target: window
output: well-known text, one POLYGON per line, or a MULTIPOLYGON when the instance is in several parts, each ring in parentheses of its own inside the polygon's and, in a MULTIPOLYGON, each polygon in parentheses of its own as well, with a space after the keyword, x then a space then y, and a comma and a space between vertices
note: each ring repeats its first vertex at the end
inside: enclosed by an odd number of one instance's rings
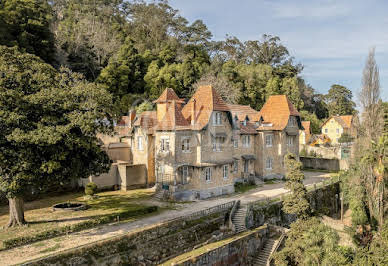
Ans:
POLYGON ((233 164, 233 171, 236 173, 238 170, 238 162, 236 159, 233 164))
POLYGON ((287 141, 288 146, 293 146, 294 144, 294 137, 292 136, 288 136, 287 140, 288 142, 287 141))
POLYGON ((164 152, 170 151, 169 150, 169 137, 162 137, 161 139, 160 146, 160 150, 164 152))
POLYGON ((233 144, 234 148, 238 148, 238 140, 237 136, 233 138, 233 144))
POLYGON ((210 182, 211 180, 211 176, 212 174, 211 169, 212 168, 208 167, 207 168, 206 167, 204 171, 205 173, 204 172, 205 177, 205 181, 210 182))
POLYGON ((182 184, 187 184, 188 182, 188 166, 182 166, 181 170, 182 172, 182 184))
POLYGON ((213 139, 213 151, 221 151, 222 149, 222 143, 224 143, 225 139, 225 137, 216 137, 214 138, 213 139))
POLYGON ((191 151, 190 150, 190 139, 188 138, 184 138, 182 141, 182 151, 187 152, 191 151))
POLYGON ((326 127, 325 132, 326 133, 328 133, 328 129, 326 127))
POLYGON ((249 147, 250 145, 250 136, 248 135, 243 135, 242 138, 242 143, 243 147, 249 147))
POLYGON ((272 169, 272 158, 267 158, 266 161, 266 169, 272 169))
POLYGON ((226 179, 228 178, 228 165, 224 165, 223 168, 223 178, 226 179))
POLYGON ((273 136, 271 135, 266 135, 265 138, 266 146, 268 147, 272 147, 273 140, 273 136))
POLYGON ((217 112, 213 113, 213 124, 216 125, 220 125, 222 124, 222 120, 221 122, 222 115, 221 112, 217 112))
POLYGON ((336 131, 337 134, 339 134, 339 128, 337 128, 336 131))
POLYGON ((296 122, 295 117, 290 116, 289 119, 289 126, 296 126, 296 122))
POLYGON ((138 136, 137 139, 137 149, 139 150, 143 150, 143 136, 138 136))

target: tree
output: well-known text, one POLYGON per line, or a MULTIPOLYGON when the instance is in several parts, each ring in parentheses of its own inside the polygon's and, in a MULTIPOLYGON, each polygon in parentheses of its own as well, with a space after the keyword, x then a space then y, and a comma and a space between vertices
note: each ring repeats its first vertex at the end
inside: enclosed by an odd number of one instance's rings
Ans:
POLYGON ((301 110, 303 111, 300 111, 301 119, 304 121, 310 121, 311 125, 312 134, 320 134, 322 122, 319 120, 315 114, 316 113, 309 113, 309 112, 305 110, 301 110))
POLYGON ((198 88, 203 85, 211 85, 223 99, 225 101, 229 103, 236 104, 238 103, 241 96, 241 94, 240 89, 236 87, 233 83, 229 82, 227 78, 221 74, 216 75, 213 73, 208 73, 204 75, 197 81, 197 82, 193 84, 193 92, 198 88))
POLYGON ((339 139, 338 140, 339 143, 350 143, 352 142, 354 138, 349 134, 347 133, 343 133, 339 139))
POLYGON ((104 85, 108 91, 112 93, 115 101, 115 105, 118 109, 118 113, 122 115, 128 111, 128 103, 124 97, 129 94, 143 94, 145 89, 145 84, 144 77, 146 73, 146 63, 144 58, 139 54, 134 46, 134 42, 128 37, 121 47, 117 55, 111 58, 108 65, 102 70, 97 80, 97 82, 104 85))
POLYGON ((308 219, 310 212, 310 208, 309 203, 306 196, 307 191, 303 183, 304 175, 301 170, 302 166, 302 163, 296 160, 295 155, 289 153, 285 155, 284 162, 286 169, 286 181, 285 188, 290 190, 291 194, 283 200, 283 210, 287 213, 291 214, 295 214, 299 219, 308 219))
POLYGON ((355 113, 356 112, 355 108, 355 104, 352 100, 352 92, 348 89, 345 87, 341 85, 333 84, 335 85, 332 85, 326 97, 328 111, 330 116, 341 115, 351 115, 355 113))
POLYGON ((48 63, 54 63, 54 58, 55 50, 53 33, 50 30, 50 24, 52 20, 52 9, 46 0, 5 0, 0 2, 0 36, 2 36, 0 40, 0 45, 15 46, 15 45, 19 47, 24 51, 38 56, 48 63))
POLYGON ((43 189, 50 184, 80 178, 108 171, 110 163, 109 158, 99 144, 96 133, 109 131, 111 122, 109 110, 112 108, 111 97, 108 92, 92 83, 88 83, 83 80, 82 76, 63 69, 59 72, 36 56, 19 52, 16 48, 8 48, 0 45, 0 101, 0 189, 5 192, 9 201, 10 213, 10 218, 8 226, 20 225, 24 223, 23 195, 26 190, 31 187, 43 189))
POLYGON ((380 101, 380 93, 379 72, 377 64, 375 58, 375 50, 373 47, 369 52, 365 65, 363 72, 362 83, 362 88, 359 95, 360 102, 363 110, 362 114, 363 120, 363 128, 369 141, 376 141, 380 134, 381 136, 383 123, 382 118, 383 118, 380 101))

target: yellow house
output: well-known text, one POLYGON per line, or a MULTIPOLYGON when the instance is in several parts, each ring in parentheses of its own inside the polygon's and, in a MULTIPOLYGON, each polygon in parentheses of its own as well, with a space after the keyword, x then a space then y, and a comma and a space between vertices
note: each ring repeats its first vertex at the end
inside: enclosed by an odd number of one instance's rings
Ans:
POLYGON ((299 144, 301 145, 305 145, 309 143, 311 139, 312 134, 311 127, 311 122, 309 121, 303 121, 301 122, 302 124, 303 130, 299 130, 299 144))
POLYGON ((344 116, 333 116, 328 119, 321 127, 321 130, 322 134, 326 135, 330 140, 331 138, 331 145, 335 145, 339 144, 338 139, 345 133, 351 135, 353 135, 353 116, 351 115, 348 115, 344 116))

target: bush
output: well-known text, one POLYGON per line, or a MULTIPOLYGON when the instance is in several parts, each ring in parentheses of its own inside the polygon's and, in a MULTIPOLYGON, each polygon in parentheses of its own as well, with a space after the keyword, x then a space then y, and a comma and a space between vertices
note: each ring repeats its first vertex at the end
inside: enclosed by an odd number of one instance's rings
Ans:
POLYGON ((93 182, 91 182, 87 184, 85 188, 85 194, 89 196, 93 196, 97 191, 97 185, 93 182))
POLYGON ((304 157, 308 156, 308 153, 305 147, 302 147, 304 148, 300 151, 299 155, 302 157, 304 157))

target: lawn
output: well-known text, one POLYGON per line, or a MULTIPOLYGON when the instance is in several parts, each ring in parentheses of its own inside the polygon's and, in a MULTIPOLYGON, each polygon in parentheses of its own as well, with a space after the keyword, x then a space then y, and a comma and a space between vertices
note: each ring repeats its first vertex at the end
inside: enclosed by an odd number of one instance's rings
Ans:
MULTIPOLYGON (((33 242, 37 240, 48 238, 74 231, 78 231, 92 227, 97 225, 116 221, 117 217, 121 221, 128 221, 133 220, 152 212, 156 213, 157 208, 153 208, 147 201, 154 193, 151 189, 140 189, 125 192, 123 191, 111 191, 98 193, 98 198, 90 200, 84 199, 84 193, 78 193, 68 194, 61 196, 51 197, 31 202, 25 204, 25 218, 28 223, 26 226, 4 229, 0 228, 0 250, 5 248, 33 242), (86 210, 82 211, 53 211, 52 206, 54 204, 68 201, 85 203, 90 207, 86 210)), ((0 206, 0 227, 6 226, 8 220, 8 206, 0 206)))
POLYGON ((236 182, 235 185, 235 192, 239 193, 243 193, 255 188, 256 188, 258 187, 254 184, 244 183, 236 182))

